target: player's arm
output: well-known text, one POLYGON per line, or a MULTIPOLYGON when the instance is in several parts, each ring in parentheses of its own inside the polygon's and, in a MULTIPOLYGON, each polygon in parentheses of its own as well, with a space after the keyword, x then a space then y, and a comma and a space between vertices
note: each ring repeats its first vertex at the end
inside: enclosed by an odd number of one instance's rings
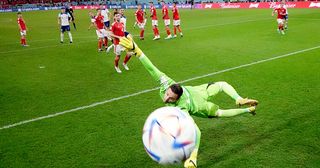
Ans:
POLYGON ((122 38, 122 37, 115 35, 111 30, 109 34, 112 38, 118 38, 118 39, 122 38))
POLYGON ((59 14, 58 19, 58 25, 61 26, 61 18, 59 14))
POLYGON ((68 22, 71 23, 71 16, 68 12, 68 22))
POLYGON ((274 8, 272 12, 272 15, 273 17, 276 12, 276 8, 274 8))

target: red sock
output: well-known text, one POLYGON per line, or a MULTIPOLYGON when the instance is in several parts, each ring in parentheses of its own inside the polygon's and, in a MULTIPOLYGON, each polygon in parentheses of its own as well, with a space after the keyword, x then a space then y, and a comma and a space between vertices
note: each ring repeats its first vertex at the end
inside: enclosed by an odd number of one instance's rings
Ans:
POLYGON ((178 28, 174 27, 174 35, 176 35, 176 29, 178 28))
POLYGON ((115 67, 118 67, 118 63, 120 58, 120 56, 116 56, 114 61, 115 67))
POLYGON ((159 35, 159 31, 157 27, 155 28, 156 30, 156 35, 159 35))
POLYGON ((153 28, 154 35, 157 36, 157 33, 156 28, 153 28))
POLYGON ((24 37, 23 42, 23 44, 26 45, 26 39, 24 37))
POLYGON ((130 60, 131 56, 127 54, 125 58, 123 63, 126 64, 128 64, 126 63, 130 60))
POLYGON ((21 38, 20 41, 21 45, 25 44, 23 42, 23 38, 21 38))
POLYGON ((108 46, 108 38, 106 36, 104 39, 104 44, 107 49, 108 46))
POLYGON ((143 38, 144 36, 144 29, 142 29, 140 33, 140 37, 143 38))
POLYGON ((177 27, 179 32, 181 33, 182 31, 179 25, 178 27, 177 27))
POLYGON ((98 42, 98 49, 101 49, 102 45, 102 39, 99 39, 98 42))
POLYGON ((167 35, 169 36, 171 33, 169 28, 166 28, 167 35))

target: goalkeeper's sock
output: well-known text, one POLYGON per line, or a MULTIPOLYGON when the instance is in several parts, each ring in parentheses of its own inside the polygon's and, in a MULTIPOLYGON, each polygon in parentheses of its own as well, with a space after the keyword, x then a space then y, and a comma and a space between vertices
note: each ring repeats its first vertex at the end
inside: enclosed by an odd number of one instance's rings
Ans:
POLYGON ((76 29, 76 24, 73 22, 74 29, 76 29))
POLYGON ((250 109, 254 107, 249 107, 251 108, 239 109, 233 109, 223 110, 219 109, 216 113, 216 116, 219 117, 230 117, 235 116, 240 114, 252 112, 252 109, 250 109))

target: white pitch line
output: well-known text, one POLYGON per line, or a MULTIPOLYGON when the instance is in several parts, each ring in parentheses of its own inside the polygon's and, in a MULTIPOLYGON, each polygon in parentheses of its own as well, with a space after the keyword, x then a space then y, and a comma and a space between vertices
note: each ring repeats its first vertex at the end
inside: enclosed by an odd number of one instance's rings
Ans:
MULTIPOLYGON (((88 105, 75 108, 67 110, 61 112, 57 112, 49 115, 35 118, 28 120, 26 120, 12 124, 4 126, 1 127, 0 130, 6 129, 10 128, 29 123, 49 118, 51 118, 68 113, 90 108, 94 107, 115 101, 120 100, 131 97, 136 96, 153 91, 159 89, 159 87, 155 87, 157 88, 148 89, 131 94, 110 99, 88 105)), ((297 51, 282 55, 273 57, 271 58, 265 59, 258 61, 229 68, 215 72, 195 77, 178 82, 179 83, 183 83, 207 77, 238 69, 262 63, 267 62, 278 59, 291 56, 297 54, 313 50, 320 48, 320 46, 316 46, 316 47, 309 48, 297 51)))

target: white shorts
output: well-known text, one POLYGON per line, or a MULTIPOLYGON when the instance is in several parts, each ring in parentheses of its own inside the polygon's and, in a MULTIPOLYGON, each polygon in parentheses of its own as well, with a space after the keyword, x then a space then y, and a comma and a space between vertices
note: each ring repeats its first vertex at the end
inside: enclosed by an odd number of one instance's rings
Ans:
POLYGON ((141 23, 137 22, 139 23, 137 24, 140 29, 144 29, 145 25, 145 23, 141 23))
POLYGON ((91 23, 94 23, 95 21, 95 19, 91 19, 91 23))
POLYGON ((22 36, 26 36, 27 34, 26 35, 26 30, 22 30, 21 32, 20 30, 20 35, 22 36))
POLYGON ((173 25, 176 26, 180 26, 180 20, 173 20, 173 25))
POLYGON ((100 29, 100 33, 97 29, 96 32, 97 35, 99 39, 100 38, 108 37, 108 32, 104 29, 100 29))
POLYGON ((119 45, 114 45, 114 51, 115 55, 121 55, 121 52, 124 51, 125 51, 125 49, 122 45, 118 44, 119 45))
POLYGON ((170 19, 165 19, 164 22, 165 26, 169 26, 170 24, 170 19))
POLYGON ((152 26, 158 26, 158 20, 152 20, 152 26))
POLYGON ((278 24, 283 24, 284 20, 282 19, 277 19, 278 24))

